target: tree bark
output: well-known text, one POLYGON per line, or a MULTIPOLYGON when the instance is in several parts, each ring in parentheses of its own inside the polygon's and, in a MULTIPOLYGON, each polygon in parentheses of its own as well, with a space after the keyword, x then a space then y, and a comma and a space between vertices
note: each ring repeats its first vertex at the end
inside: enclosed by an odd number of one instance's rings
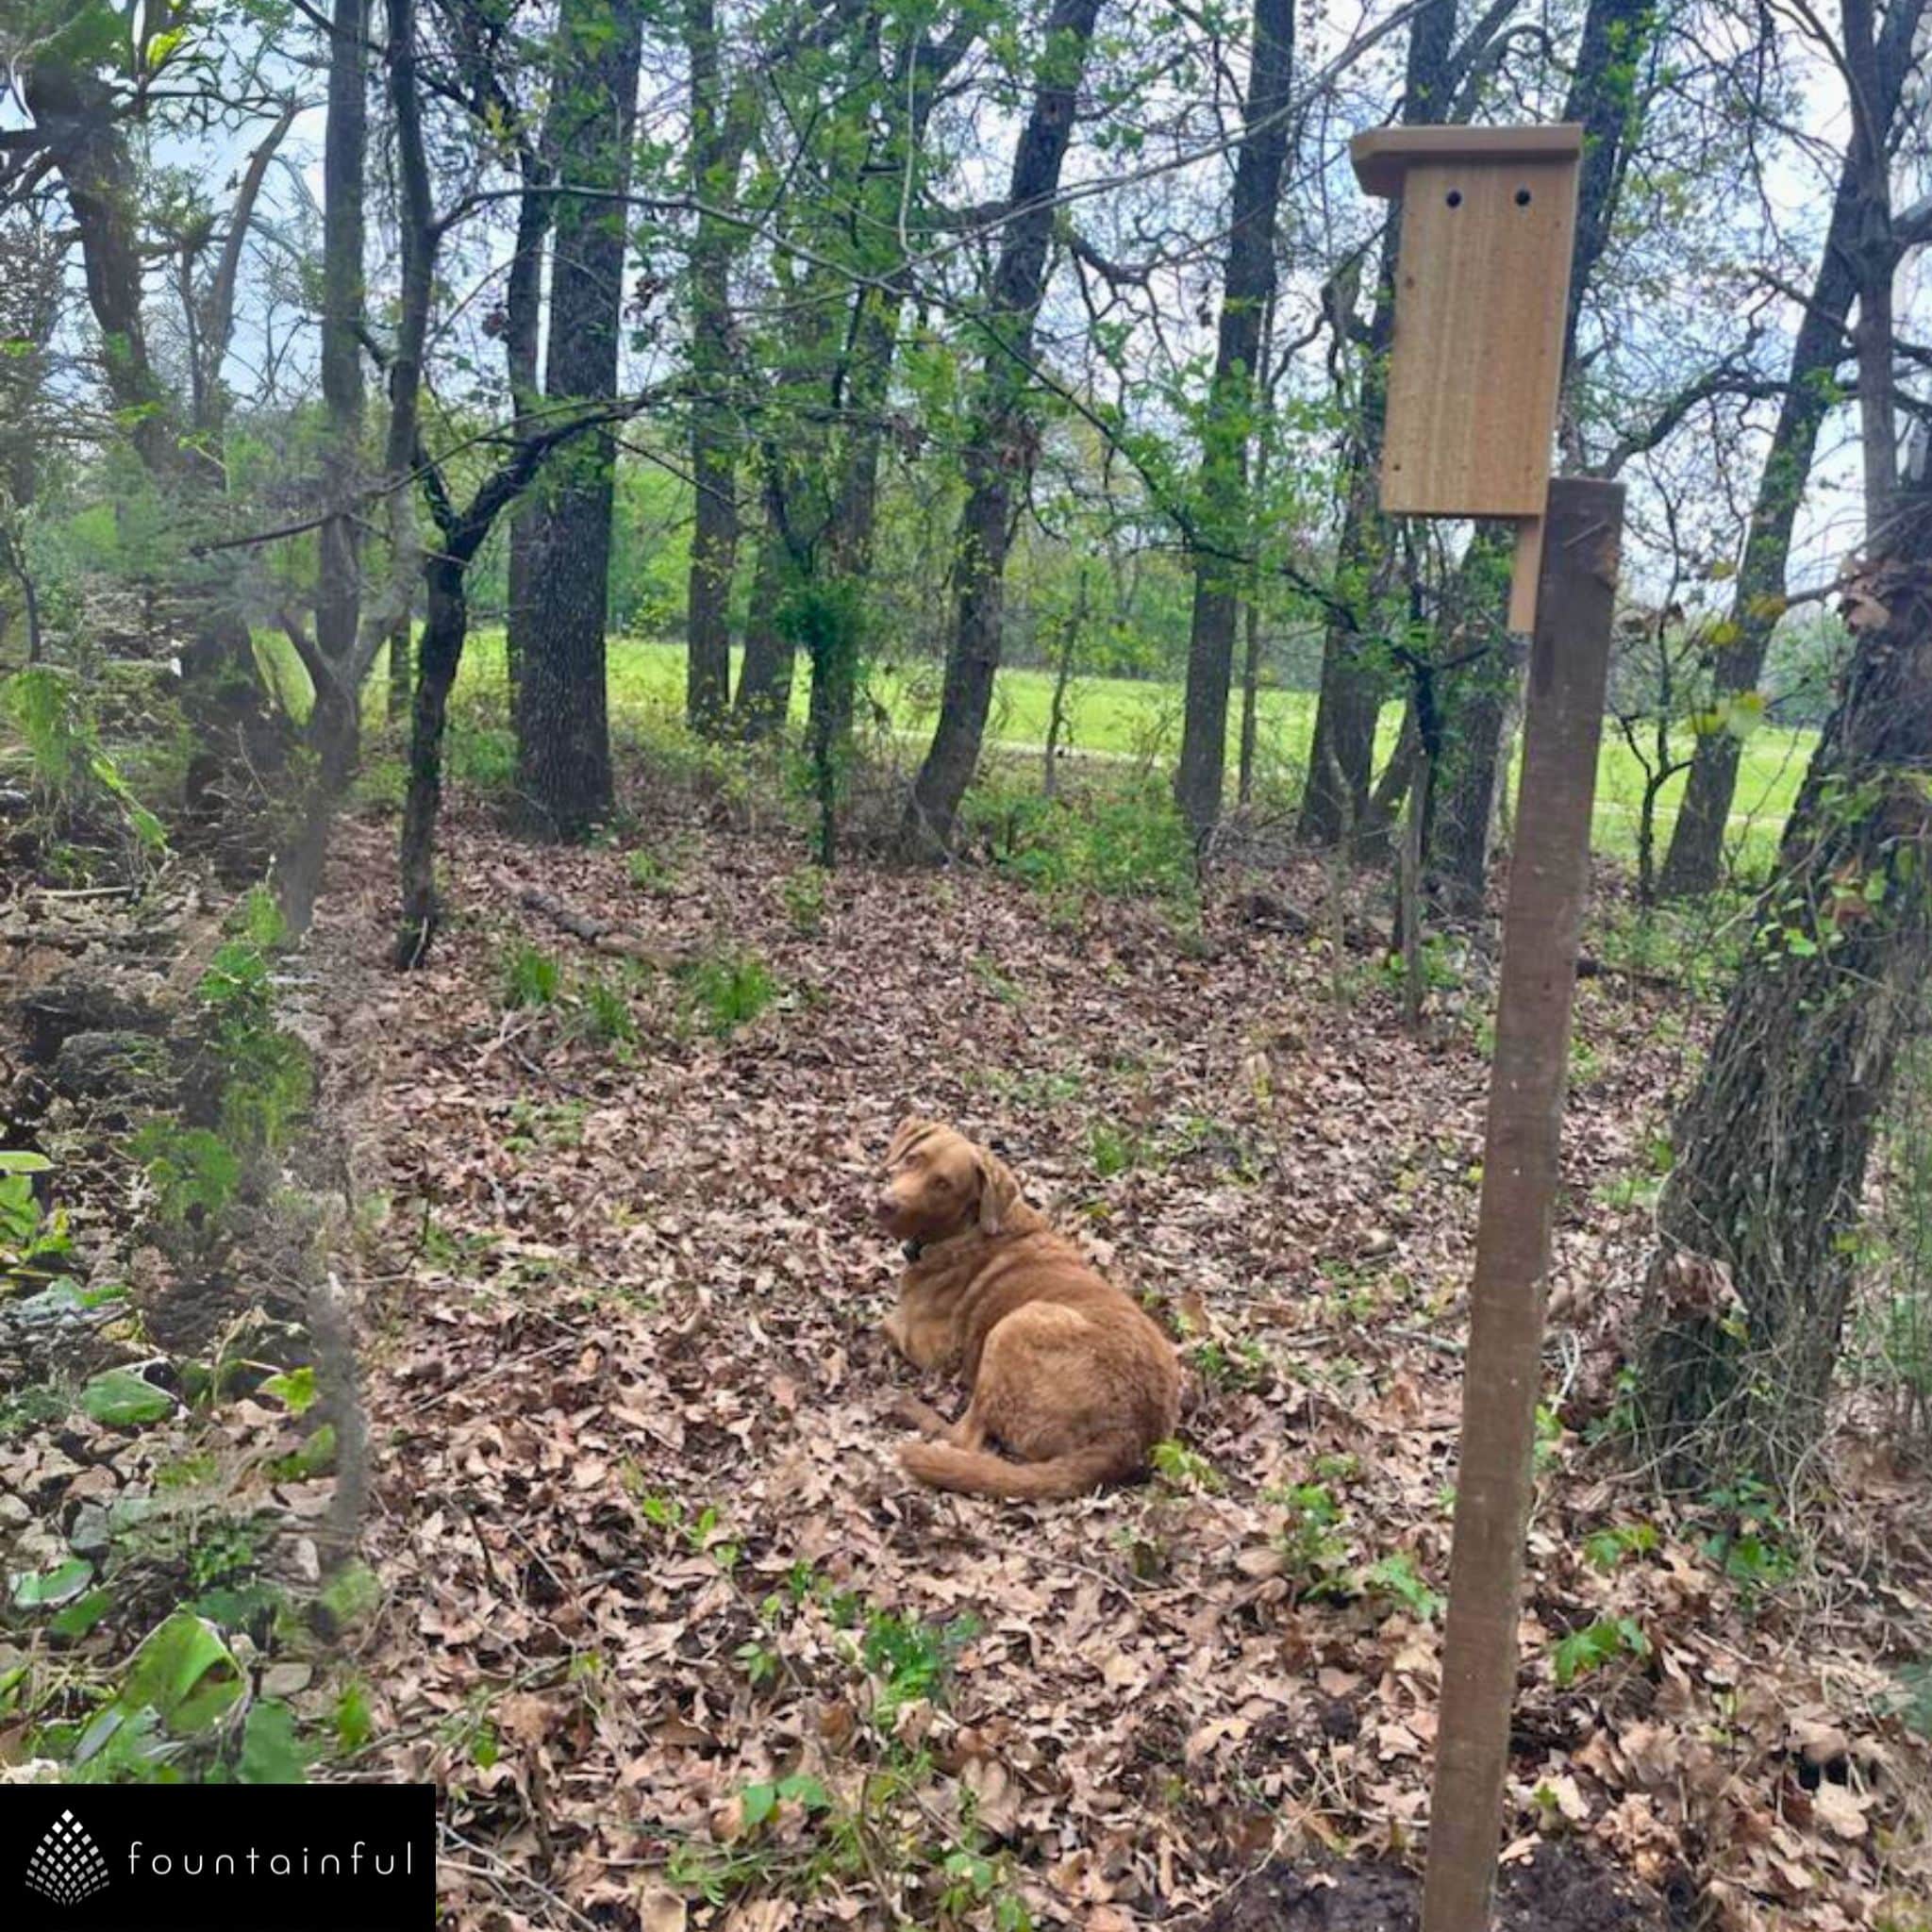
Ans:
POLYGON ((1871 568, 1850 595, 1857 641, 1840 701, 1824 733, 1783 838, 1776 879, 1760 903, 1752 950, 1675 1135, 1677 1159, 1662 1194, 1647 1303, 1655 1330, 1641 1357, 1641 1403, 1649 1430, 1679 1478, 1697 1484, 1739 1464, 1787 1474, 1818 1441, 1856 1269, 1852 1244, 1874 1129, 1911 1036, 1924 1024, 1924 990, 1932 960, 1932 513, 1922 486, 1909 511, 1893 520, 1904 556, 1871 568))
POLYGON ((449 699, 466 639, 468 615, 464 580, 467 563, 440 549, 425 560, 426 608, 414 692, 404 814, 398 850, 402 919, 395 954, 397 965, 411 969, 425 958, 438 922, 439 909, 434 878, 434 850, 441 796, 441 765, 449 699))
POLYGON ((1643 1362, 1639 1397, 1657 1447, 1678 1476, 1699 1481, 1740 1464, 1786 1476, 1819 1441, 1855 1274, 1852 1242, 1875 1125, 1912 1038, 1926 1023, 1925 981, 1932 969, 1932 481, 1923 437, 1906 487, 1896 474, 1890 293, 1897 264, 1884 127, 1876 115, 1880 55, 1870 0, 1845 0, 1843 64, 1854 100, 1854 152, 1861 207, 1851 258, 1860 319, 1858 402, 1866 466, 1868 562, 1845 598, 1855 643, 1840 703, 1824 732, 1784 834, 1777 876, 1759 903, 1753 947, 1676 1136, 1678 1158, 1662 1195, 1648 1301, 1655 1328, 1643 1362))
POLYGON ((794 642, 779 621, 788 583, 789 561, 783 539, 769 521, 760 539, 753 583, 750 616, 733 713, 734 727, 746 741, 760 741, 781 730, 789 715, 795 660, 794 642))
POLYGON ((1026 405, 1035 322, 1044 291, 1054 225, 1054 206, 1100 0, 1057 0, 1048 18, 1033 101, 1014 154, 1004 227, 983 325, 988 342, 963 467, 968 489, 955 549, 956 605, 936 731, 913 787, 901 825, 901 843, 909 854, 932 858, 948 849, 958 806, 978 761, 1003 643, 1004 579, 1014 491, 1030 472, 1033 446, 1026 405))
MULTIPOLYGON (((517 230, 506 285, 503 337, 508 378, 515 415, 515 434, 527 435, 542 403, 540 366, 545 243, 554 219, 554 197, 544 191, 552 174, 553 134, 548 123, 534 147, 526 143, 519 159, 525 190, 519 206, 517 230)), ((507 574, 506 675, 510 692, 515 692, 526 640, 541 623, 533 596, 532 573, 535 545, 541 532, 541 507, 525 503, 511 512, 507 574)))
POLYGON ((25 102, 36 122, 47 128, 79 237, 87 298, 101 335, 104 377, 116 408, 127 423, 130 441, 147 471, 158 477, 169 475, 177 458, 167 392, 150 358, 142 311, 142 261, 134 213, 139 205, 133 164, 108 92, 91 75, 58 62, 38 62, 25 72, 25 102))
POLYGON ((687 0, 686 27, 691 94, 691 168, 693 194, 700 203, 691 259, 691 361, 696 389, 691 414, 691 458, 695 501, 687 605, 687 721, 699 734, 715 736, 724 724, 730 698, 730 594, 740 534, 740 516, 736 491, 737 437, 729 392, 734 363, 729 277, 737 240, 732 228, 705 209, 730 201, 749 124, 742 108, 727 108, 723 98, 716 0, 687 0))
MULTIPOLYGON (((533 827, 547 838, 578 838, 613 805, 606 679, 606 635, 616 445, 612 432, 601 428, 581 438, 549 477, 540 498, 530 565, 531 615, 539 621, 520 657, 514 700, 519 792, 533 827)), ((628 225, 622 200, 564 194, 557 198, 545 388, 548 408, 605 404, 615 395, 628 225)), ((641 36, 641 8, 637 0, 575 0, 565 8, 558 29, 565 43, 566 117, 556 150, 571 157, 571 180, 622 196, 628 189, 641 36)), ((421 677, 428 675, 426 644, 421 677)))
MULTIPOLYGON (((1859 230, 1864 169, 1860 158, 1848 152, 1841 169, 1821 260, 1796 335, 1784 395, 1758 486, 1728 618, 1728 641, 1716 653, 1712 668, 1715 693, 1720 700, 1756 689, 1783 608, 1792 531, 1822 429, 1833 404, 1833 375, 1847 349, 1846 323, 1857 289, 1853 257, 1859 230)), ((1707 892, 1719 883, 1740 754, 1740 741, 1727 730, 1700 737, 1657 884, 1660 897, 1676 898, 1707 892)), ((1879 42, 1874 111, 1888 128, 1896 121, 1916 25, 1927 10, 1924 0, 1905 0, 1889 10, 1879 42)))
MULTIPOLYGON (((364 306, 364 169, 367 139, 366 0, 334 0, 331 17, 327 114, 324 148, 324 242, 320 378, 328 434, 321 470, 327 516, 320 529, 315 619, 317 647, 329 661, 348 668, 355 657, 361 600, 359 496, 364 403, 360 338, 364 306)), ((309 739, 321 763, 323 783, 332 795, 347 779, 358 751, 358 693, 327 677, 316 690, 309 739)))
POLYGON ((1220 817, 1224 775, 1228 701, 1238 606, 1254 537, 1248 492, 1248 459, 1262 349, 1262 326, 1276 287, 1275 238, 1289 141, 1287 118, 1293 66, 1294 0, 1255 0, 1253 47, 1243 115, 1244 136, 1237 158, 1216 358, 1204 427, 1195 525, 1190 535, 1194 591, 1181 748, 1174 781, 1174 798, 1197 843, 1208 836, 1220 817))

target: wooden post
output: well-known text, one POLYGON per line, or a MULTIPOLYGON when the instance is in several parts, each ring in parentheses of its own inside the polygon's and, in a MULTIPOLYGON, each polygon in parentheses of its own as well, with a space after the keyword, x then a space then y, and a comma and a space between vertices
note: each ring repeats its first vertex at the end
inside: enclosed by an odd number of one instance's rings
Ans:
POLYGON ((1524 753, 1507 908, 1466 1368, 1451 1578, 1424 1908, 1424 1932, 1488 1932, 1493 1896, 1517 1663, 1517 1624, 1529 1505, 1549 1252, 1577 950, 1589 879, 1589 845, 1623 519, 1623 486, 1578 478, 1549 483, 1539 605, 1529 663, 1524 753))

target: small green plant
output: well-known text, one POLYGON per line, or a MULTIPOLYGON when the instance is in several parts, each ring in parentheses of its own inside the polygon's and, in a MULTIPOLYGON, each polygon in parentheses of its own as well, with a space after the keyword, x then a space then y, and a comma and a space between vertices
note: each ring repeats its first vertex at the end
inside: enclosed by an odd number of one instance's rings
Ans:
POLYGON ((1207 1386, 1218 1390, 1235 1391, 1262 1389, 1269 1382, 1273 1372, 1264 1347, 1251 1339, 1236 1342, 1231 1350, 1211 1338, 1193 1344, 1187 1352, 1187 1360, 1207 1386))
POLYGON ((625 858, 625 870, 631 883, 641 890, 658 896, 666 895, 675 888, 678 876, 675 867, 657 853, 639 848, 629 852, 625 858))
POLYGON ((1154 896, 1185 902, 1195 891, 1194 844, 1164 784, 1152 778, 1126 787, 1099 789, 1045 799, 1033 791, 1018 791, 992 783, 969 794, 967 812, 973 834, 998 864, 1023 878, 1063 910, 1086 896, 1154 896))
POLYGON ((117 764, 99 746, 93 723, 77 689, 64 672, 39 664, 16 672, 0 686, 0 711, 15 724, 26 748, 35 788, 49 806, 68 811, 94 799, 117 810, 136 847, 150 857, 164 853, 168 842, 160 820, 141 804, 117 764))
POLYGON ((129 1154, 145 1167, 155 1190, 160 1219, 169 1225, 206 1224, 219 1220, 241 1182, 242 1162, 222 1137, 206 1128, 183 1128, 175 1122, 158 1120, 145 1124, 129 1141, 129 1154))
POLYGON ((975 953, 969 962, 972 972, 1003 1005, 1017 1008, 1024 1006, 1025 998, 1024 990, 986 955, 975 953))
POLYGON ((1140 1164, 1145 1152, 1144 1143, 1140 1136, 1111 1121, 1093 1123, 1089 1135, 1090 1155, 1095 1174, 1100 1179, 1109 1179, 1140 1164))
POLYGON ((1621 1657, 1648 1657, 1652 1646, 1636 1621, 1627 1617, 1600 1619, 1560 1640, 1552 1652, 1553 1670, 1558 1686, 1565 1687, 1621 1657))
POLYGON ((1172 1490, 1215 1492, 1224 1487, 1223 1478, 1210 1461, 1204 1456, 1173 1438, 1154 1444, 1150 1452, 1150 1465, 1157 1479, 1172 1490))
POLYGON ((875 1713, 884 1722, 902 1705, 917 1700, 943 1703, 946 1685, 958 1656, 983 1627, 969 1614, 939 1626, 883 1611, 875 1611, 868 1618, 860 1648, 860 1658, 879 1686, 875 1713))
POLYGON ((756 953, 719 953, 695 961, 684 970, 685 988, 691 1008, 705 1029, 723 1040, 758 1018, 778 994, 777 981, 756 953))
POLYGON ((1658 1547, 1659 1536, 1655 1526, 1647 1523, 1615 1526, 1593 1532, 1584 1541, 1585 1558, 1592 1567, 1605 1572, 1614 1571, 1631 1557, 1650 1554, 1658 1547))
POLYGON ((1363 1591, 1391 1599, 1420 1622, 1433 1622, 1441 1613, 1445 1600, 1422 1577, 1411 1556, 1398 1550, 1362 1570, 1358 1580, 1363 1591))
POLYGON ((1284 1519, 1270 1541, 1283 1558, 1285 1572, 1302 1595, 1317 1597, 1335 1593, 1350 1558, 1350 1543, 1344 1528, 1342 1510, 1326 1481, 1315 1481, 1265 1491, 1264 1499, 1281 1508, 1284 1519))
POLYGON ((589 1113, 588 1102, 574 1099, 556 1102, 537 1102, 520 1098, 511 1104, 509 1128, 504 1142, 507 1152, 526 1153, 546 1149, 571 1149, 582 1144, 584 1124, 589 1113))
POLYGON ((0 1286, 9 1281, 27 1288, 39 1287, 59 1274, 56 1264, 71 1248, 66 1217, 62 1209, 43 1210, 35 1195, 34 1175, 51 1171, 52 1163, 45 1156, 28 1150, 0 1150, 0 1286))
POLYGON ((1555 1468, 1560 1461, 1565 1430, 1559 1417, 1548 1405, 1539 1403, 1535 1414, 1535 1434, 1533 1455, 1533 1473, 1539 1478, 1555 1468))
MULTIPOLYGON (((1425 990, 1440 992, 1458 991, 1463 984, 1464 957, 1460 944, 1441 935, 1427 935, 1423 940, 1419 950, 1423 983, 1425 990)), ((1405 984, 1406 964, 1398 952, 1384 956, 1380 967, 1385 983, 1392 990, 1400 991, 1405 984)))
POLYGON ((517 941, 505 955, 502 972, 502 1005, 511 1009, 548 1006, 556 1002, 561 988, 561 969, 556 957, 525 941, 517 941))
POLYGON ((599 975, 583 980, 578 991, 578 1031, 588 1040, 605 1046, 627 1045, 635 1041, 639 1028, 626 993, 599 975))
POLYGON ((1776 1588, 1790 1581, 1798 1570, 1798 1557, 1785 1541, 1786 1529, 1776 1495, 1760 1478, 1746 1476, 1709 1491, 1702 1500, 1705 1507, 1719 1519, 1700 1539, 1700 1548, 1748 1595, 1776 1588))
POLYGON ((781 896, 788 919, 795 930, 806 936, 816 935, 823 927, 827 903, 826 874, 817 867, 807 867, 789 874, 781 888, 781 896))

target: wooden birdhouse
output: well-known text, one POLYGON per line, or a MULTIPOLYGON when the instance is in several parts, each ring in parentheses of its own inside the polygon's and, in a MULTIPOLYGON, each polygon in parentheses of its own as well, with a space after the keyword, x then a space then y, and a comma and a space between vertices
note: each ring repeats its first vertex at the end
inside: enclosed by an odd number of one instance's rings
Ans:
POLYGON ((1379 501, 1386 513, 1510 519, 1519 528, 1508 616, 1512 630, 1532 629, 1563 350, 1583 129, 1575 124, 1507 128, 1413 125, 1363 132, 1351 142, 1352 162, 1364 192, 1401 202, 1392 348, 1388 381, 1379 501))

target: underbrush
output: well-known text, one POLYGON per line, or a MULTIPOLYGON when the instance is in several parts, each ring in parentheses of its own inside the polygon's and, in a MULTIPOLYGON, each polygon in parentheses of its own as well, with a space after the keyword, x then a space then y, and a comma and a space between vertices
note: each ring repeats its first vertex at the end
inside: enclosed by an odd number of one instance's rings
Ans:
POLYGON ((340 1407, 305 1329, 296 1280, 313 1249, 316 1215, 283 1173, 311 1106, 312 1075, 307 1050, 278 1024, 286 935, 270 895, 258 890, 234 908, 186 1000, 149 1018, 152 1035, 128 1036, 135 1085, 109 1098, 49 1114, 35 1129, 45 1150, 14 1151, 0 1163, 0 1343, 13 1388, 0 1410, 0 1453, 27 1453, 36 1440, 63 1446, 9 1550, 0 1658, 0 1711, 23 1756, 66 1781, 297 1781, 316 1759, 359 1742, 354 1686, 325 1689, 333 1637, 374 1607, 374 1579, 353 1563, 325 1577, 312 1540, 338 1458, 340 1407), (261 1279, 272 1252, 282 1285, 261 1279))
POLYGON ((993 771, 968 795, 961 811, 966 847, 1029 884, 1054 904, 1084 896, 1150 896, 1191 906, 1197 891, 1192 843, 1162 778, 1150 773, 1082 784, 1048 798, 1035 786, 993 771))
MULTIPOLYGON (((801 1694, 817 1698, 822 1714, 808 1743, 784 1753, 769 1776, 740 1786, 702 1837, 671 1835, 662 1876, 678 1894, 720 1907, 739 1899, 790 1897, 805 1904, 869 1884, 899 1899, 914 1923, 952 1925, 974 1917, 1003 1932, 1026 1932, 1033 1923, 1001 1843, 1017 1792, 1002 1765, 973 1751, 965 1734, 934 1726, 951 1700, 955 1669, 984 1627, 971 1613, 933 1623, 887 1607, 802 1559, 789 1563, 771 1587, 758 1581, 729 1524, 715 1506, 691 1507, 659 1493, 643 1492, 636 1503, 671 1561, 694 1556, 709 1562, 735 1597, 745 1635, 731 1656, 750 1699, 774 1718, 801 1694)), ((769 1558, 757 1574, 771 1579, 769 1558)))

